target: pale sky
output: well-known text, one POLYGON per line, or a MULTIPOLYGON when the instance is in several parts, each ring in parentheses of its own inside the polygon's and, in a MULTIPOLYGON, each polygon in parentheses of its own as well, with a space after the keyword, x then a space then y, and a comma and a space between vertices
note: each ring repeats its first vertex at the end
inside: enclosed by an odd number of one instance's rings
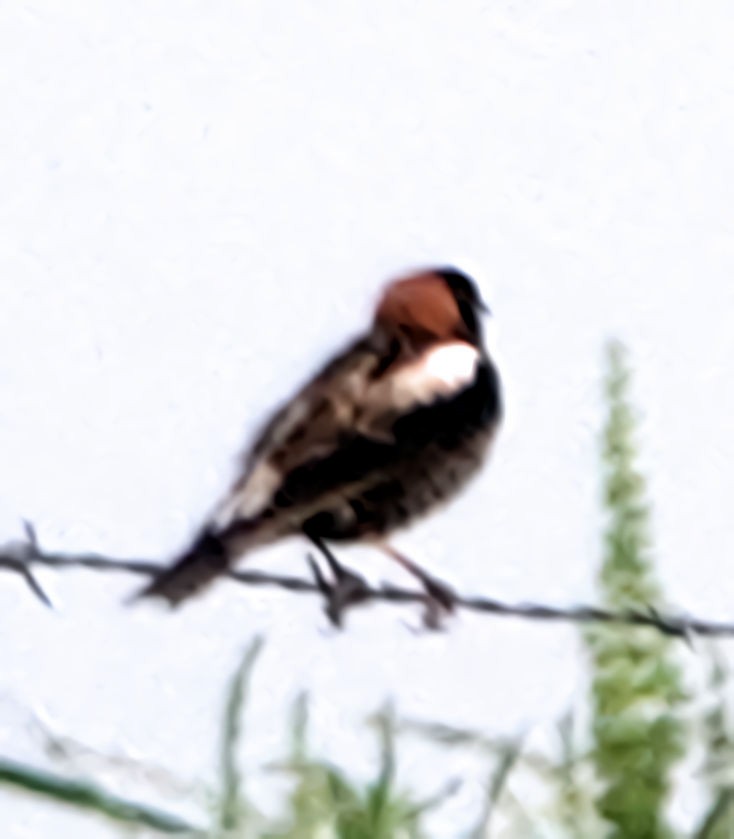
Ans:
MULTIPOLYGON (((628 342, 636 372, 634 396, 644 415, 644 466, 650 473, 659 572, 673 607, 703 616, 733 619, 734 580, 729 573, 734 415, 734 7, 724 0, 706 3, 434 0, 307 3, 41 0, 0 5, 0 384, 1 542, 20 536, 20 518, 32 519, 47 547, 165 559, 181 547, 226 486, 248 434, 307 374, 365 325, 384 280, 416 265, 453 263, 475 274, 494 312, 490 335, 506 387, 508 415, 491 462, 478 481, 450 509, 396 538, 394 543, 466 592, 564 605, 590 601, 600 546, 597 455, 602 347, 610 335, 628 342)), ((476 726, 504 736, 530 727, 541 742, 582 684, 582 660, 574 629, 462 614, 443 635, 414 634, 419 614, 386 606, 355 612, 341 635, 329 630, 317 600, 222 584, 177 613, 120 605, 139 581, 124 575, 48 571, 40 577, 58 609, 45 612, 14 575, 0 574, 0 753, 46 765, 27 719, 39 714, 53 729, 100 749, 167 765, 185 778, 212 779, 222 690, 245 644, 259 631, 269 637, 253 686, 247 757, 253 766, 280 753, 287 705, 301 688, 313 692, 313 733, 318 748, 357 771, 369 771, 373 752, 360 720, 391 694, 404 714, 476 726)), ((0 804, 11 839, 72 835, 81 839, 118 835, 101 823, 0 790, 0 804)), ((433 791, 449 771, 466 772, 466 786, 432 823, 436 836, 451 839, 472 821, 482 792, 468 762, 425 764, 406 751, 405 775, 433 791)), ((296 540, 252 557, 253 567, 301 572, 306 545, 296 540)), ((366 550, 339 553, 373 580, 402 578, 366 550)), ((113 776, 109 785, 140 798, 148 787, 113 776)), ((251 790, 270 802, 271 780, 252 778, 251 790)), ((150 798, 168 809, 197 813, 154 792, 150 798)), ((681 825, 692 815, 677 802, 681 825)))

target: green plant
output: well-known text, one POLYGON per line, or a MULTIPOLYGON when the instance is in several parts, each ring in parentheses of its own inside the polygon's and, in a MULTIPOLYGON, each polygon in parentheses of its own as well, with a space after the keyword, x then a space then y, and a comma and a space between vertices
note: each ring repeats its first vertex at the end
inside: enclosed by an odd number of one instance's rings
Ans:
MULTIPOLYGON (((666 823, 665 807, 670 789, 672 768, 684 753, 685 731, 678 711, 685 698, 681 672, 671 640, 651 629, 596 625, 584 632, 592 664, 593 760, 603 788, 597 799, 598 812, 610 824, 609 839, 666 839, 672 834, 666 823)), ((628 398, 630 376, 623 347, 615 341, 608 346, 605 392, 608 413, 603 435, 604 505, 608 518, 599 583, 603 602, 614 609, 655 609, 661 604, 662 594, 655 577, 650 554, 649 517, 644 480, 635 466, 636 452, 634 438, 636 418, 628 398)))

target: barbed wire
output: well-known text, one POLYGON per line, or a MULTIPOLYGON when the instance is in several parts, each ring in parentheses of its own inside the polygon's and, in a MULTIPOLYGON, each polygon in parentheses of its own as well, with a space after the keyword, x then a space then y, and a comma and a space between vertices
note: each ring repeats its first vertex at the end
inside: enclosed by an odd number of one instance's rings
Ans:
MULTIPOLYGON (((734 622, 713 621, 682 614, 664 614, 653 608, 616 611, 596 606, 584 605, 562 607, 530 602, 510 603, 486 596, 453 593, 452 600, 455 609, 478 613, 536 621, 551 621, 578 624, 606 624, 654 628, 665 635, 681 638, 689 642, 696 636, 727 638, 734 637, 734 622)), ((430 628, 437 628, 439 624, 434 602, 424 592, 387 583, 377 586, 370 585, 361 577, 345 569, 338 569, 349 584, 345 592, 344 581, 329 582, 312 557, 308 556, 312 578, 250 570, 229 570, 225 576, 231 581, 243 585, 275 588, 298 594, 318 595, 325 600, 325 611, 334 625, 341 626, 347 610, 358 605, 373 602, 400 604, 420 604, 426 608, 425 621, 430 628)), ((47 607, 53 608, 53 604, 32 572, 35 566, 62 570, 81 568, 101 572, 121 572, 151 578, 163 571, 166 566, 156 562, 131 558, 115 558, 93 552, 75 553, 48 551, 41 548, 35 529, 30 523, 24 522, 26 540, 13 542, 0 547, 0 569, 19 574, 35 597, 47 607)))

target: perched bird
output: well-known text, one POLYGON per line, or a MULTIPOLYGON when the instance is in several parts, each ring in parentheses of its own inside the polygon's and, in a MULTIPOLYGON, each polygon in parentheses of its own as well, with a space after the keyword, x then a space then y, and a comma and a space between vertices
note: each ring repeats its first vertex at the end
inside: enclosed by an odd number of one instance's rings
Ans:
POLYGON ((385 543, 385 537, 454 496, 481 467, 502 416, 501 392, 498 374, 484 346, 481 313, 485 308, 473 280, 454 268, 435 268, 395 280, 384 288, 370 330, 334 358, 267 421, 243 460, 242 473, 188 550, 139 594, 163 598, 173 606, 197 592, 255 549, 290 535, 303 534, 338 568, 326 542, 372 541, 422 581, 429 596, 450 608, 450 590, 385 543))

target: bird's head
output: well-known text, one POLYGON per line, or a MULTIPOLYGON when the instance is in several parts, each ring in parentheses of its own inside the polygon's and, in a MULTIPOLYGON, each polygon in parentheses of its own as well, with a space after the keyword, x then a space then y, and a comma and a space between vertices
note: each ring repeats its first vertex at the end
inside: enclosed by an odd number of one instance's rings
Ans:
POLYGON ((469 276, 453 268, 436 268, 415 273, 391 282, 384 291, 376 311, 375 322, 378 328, 403 336, 416 343, 439 341, 461 340, 480 347, 483 339, 481 313, 490 311, 482 299, 475 283, 469 276))

